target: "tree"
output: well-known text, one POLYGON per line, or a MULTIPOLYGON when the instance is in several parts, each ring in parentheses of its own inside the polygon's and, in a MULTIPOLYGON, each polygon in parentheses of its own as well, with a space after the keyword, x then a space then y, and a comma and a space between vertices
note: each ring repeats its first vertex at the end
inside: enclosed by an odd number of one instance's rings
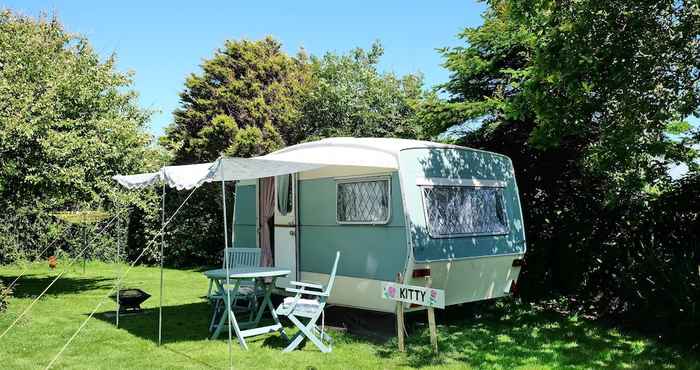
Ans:
POLYGON ((358 47, 347 54, 326 53, 323 57, 312 57, 310 86, 302 104, 299 125, 300 130, 304 133, 305 141, 326 137, 342 136, 365 137, 389 137, 414 138, 418 135, 415 122, 416 104, 423 96, 421 75, 411 74, 399 77, 391 73, 380 73, 377 66, 384 49, 379 42, 375 42, 368 52, 358 47))
POLYGON ((545 1, 491 1, 484 26, 466 30, 461 35, 471 46, 443 50, 447 68, 455 72, 450 81, 440 87, 451 95, 447 101, 432 100, 423 118, 430 133, 437 134, 449 126, 483 116, 490 123, 505 119, 533 120, 536 124, 529 141, 540 148, 551 148, 576 137, 586 143, 582 163, 587 169, 607 177, 612 195, 625 198, 646 187, 668 184, 669 178, 665 174, 667 163, 684 162, 693 168, 697 152, 691 149, 692 135, 681 141, 669 134, 690 128, 684 121, 688 116, 700 114, 700 73, 697 66, 700 55, 700 9, 696 1, 637 2, 619 1, 587 1, 565 2, 545 1))
MULTIPOLYGON (((198 163, 212 161, 222 155, 244 157, 251 157, 265 154, 297 142, 300 135, 297 124, 300 102, 309 76, 308 59, 302 51, 295 57, 287 56, 279 42, 270 37, 259 40, 229 40, 208 59, 203 60, 200 73, 189 75, 180 96, 180 106, 174 113, 174 119, 159 142, 172 154, 174 164, 198 163)), ((221 239, 223 232, 222 199, 220 185, 205 185, 194 194, 171 225, 166 236, 168 240, 168 263, 176 265, 211 264, 220 262, 222 248, 221 239)), ((168 190, 166 209, 176 209, 188 195, 168 190)), ((233 197, 228 197, 228 211, 233 211, 233 197)))
POLYGON ((211 59, 204 60, 201 74, 192 74, 186 79, 184 91, 180 94, 181 106, 174 113, 174 121, 167 129, 160 143, 173 152, 177 163, 210 161, 222 154, 237 156, 251 156, 264 154, 280 148, 288 143, 295 143, 300 135, 296 124, 299 116, 299 98, 308 78, 307 57, 302 53, 292 58, 282 51, 280 43, 270 37, 257 41, 226 41, 223 48, 217 50, 211 59))
POLYGON ((308 57, 301 51, 295 58, 283 54, 280 43, 269 37, 259 41, 228 41, 213 57, 202 64, 202 75, 193 74, 187 80, 181 96, 181 107, 175 111, 173 124, 166 129, 166 135, 160 142, 173 152, 177 163, 196 162, 213 160, 222 154, 238 156, 252 156, 268 153, 284 146, 324 137, 341 136, 414 137, 418 135, 414 119, 417 104, 423 96, 421 75, 414 74, 398 77, 391 73, 379 73, 377 66, 383 50, 377 41, 368 52, 358 47, 344 56, 329 52, 322 57, 308 57))
MULTIPOLYGON (((3 9, 0 13, 0 204, 5 217, 21 215, 31 218, 33 224, 44 224, 35 218, 47 218, 48 212, 70 209, 101 208, 109 209, 116 203, 145 205, 145 199, 128 195, 110 178, 115 174, 143 171, 159 160, 158 153, 148 146, 151 139, 144 129, 151 114, 138 106, 135 93, 131 88, 131 76, 115 70, 116 57, 112 56, 102 61, 85 38, 67 33, 56 18, 31 19, 3 9)), ((38 230, 39 235, 46 234, 48 230, 38 230)))

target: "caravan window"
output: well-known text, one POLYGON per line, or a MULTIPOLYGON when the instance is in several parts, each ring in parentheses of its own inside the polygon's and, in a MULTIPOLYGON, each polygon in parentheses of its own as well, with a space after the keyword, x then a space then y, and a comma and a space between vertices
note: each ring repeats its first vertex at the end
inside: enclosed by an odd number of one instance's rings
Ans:
POLYGON ((388 177, 382 177, 380 178, 350 179, 338 180, 336 187, 337 209, 337 223, 372 224, 380 224, 389 222, 390 212, 390 181, 388 177))
POLYGON ((449 186, 422 186, 422 192, 430 237, 443 237, 473 235, 496 235, 508 233, 508 224, 502 187, 449 186))
POLYGON ((286 175, 276 176, 277 198, 277 209, 280 215, 286 215, 293 211, 293 179, 291 174, 286 175))

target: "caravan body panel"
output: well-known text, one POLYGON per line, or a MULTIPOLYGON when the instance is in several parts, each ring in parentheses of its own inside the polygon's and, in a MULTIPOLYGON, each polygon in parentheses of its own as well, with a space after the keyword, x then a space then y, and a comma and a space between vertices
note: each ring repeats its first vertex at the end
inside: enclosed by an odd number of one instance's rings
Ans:
POLYGON ((342 256, 338 269, 338 276, 378 280, 394 280, 397 273, 404 271, 407 260, 406 236, 398 175, 396 171, 387 173, 385 169, 382 173, 374 172, 356 173, 349 176, 345 173, 341 172, 332 177, 321 177, 303 176, 299 183, 300 219, 299 217, 300 264, 302 272, 321 273, 328 273, 336 251, 340 251, 342 256), (390 217, 386 224, 342 224, 337 222, 336 207, 336 187, 338 182, 354 179, 377 178, 378 176, 390 179, 390 217))
POLYGON ((259 247, 258 243, 257 208, 257 180, 246 180, 236 184, 233 224, 233 232, 232 239, 234 247, 248 248, 259 247))
MULTIPOLYGON (((508 294, 512 284, 516 282, 521 268, 513 266, 513 260, 522 258, 526 250, 524 227, 517 186, 511 162, 507 157, 493 153, 470 149, 436 148, 403 149, 400 156, 400 169, 412 255, 410 270, 429 268, 433 287, 445 290, 447 305, 500 297, 508 294), (467 223, 471 215, 457 212, 444 212, 450 219, 440 220, 440 212, 431 214, 429 207, 440 202, 447 204, 474 205, 474 214, 497 204, 502 215, 494 218, 494 223, 502 222, 499 228, 489 229, 488 225, 460 225, 459 221, 467 223), (451 194, 458 194, 465 188, 465 199, 455 202, 447 197, 451 194), (429 194, 436 189, 443 189, 437 201, 429 199, 429 194), (487 191, 490 198, 478 198, 473 192, 487 191), (455 226, 445 227, 445 222, 457 222, 455 226), (461 230, 450 233, 444 230, 461 230), (479 226, 487 230, 478 230, 479 226)), ((425 285, 425 278, 410 279, 411 283, 417 285, 425 285)))

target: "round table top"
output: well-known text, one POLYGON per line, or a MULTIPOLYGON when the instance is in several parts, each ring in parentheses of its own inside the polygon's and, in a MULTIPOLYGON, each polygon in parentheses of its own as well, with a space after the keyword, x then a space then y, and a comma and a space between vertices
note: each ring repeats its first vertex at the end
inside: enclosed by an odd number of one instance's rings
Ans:
MULTIPOLYGON (((237 267, 229 269, 229 278, 232 279, 256 278, 271 277, 276 277, 285 276, 291 273, 291 270, 277 267, 237 267)), ((214 270, 209 270, 204 272, 205 276, 212 279, 226 279, 226 269, 216 269, 214 270)))

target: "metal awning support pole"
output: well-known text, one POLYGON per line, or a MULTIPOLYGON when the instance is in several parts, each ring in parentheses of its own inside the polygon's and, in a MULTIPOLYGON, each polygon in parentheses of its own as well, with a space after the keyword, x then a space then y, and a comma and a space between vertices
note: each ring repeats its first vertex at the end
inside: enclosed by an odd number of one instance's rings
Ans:
MULTIPOLYGON (((87 229, 85 219, 85 217, 83 217, 82 231, 83 241, 84 248, 87 249, 88 245, 87 236, 87 229)), ((82 257, 82 261, 83 275, 85 275, 86 271, 86 253, 83 253, 82 257)))
MULTIPOLYGON (((120 260, 120 251, 121 235, 122 237, 121 230, 122 224, 119 212, 118 211, 117 217, 119 217, 117 220, 117 230, 116 234, 117 238, 116 247, 116 260, 117 266, 119 266, 120 260)), ((116 301, 117 305, 116 316, 116 327, 119 328, 120 304, 120 284, 118 279, 116 287, 116 297, 117 297, 116 301)), ((118 267, 119 271, 121 269, 118 267)))
POLYGON ((237 197, 235 191, 235 185, 237 182, 237 180, 233 180, 232 183, 234 186, 234 192, 232 195, 233 210, 231 228, 230 232, 231 234, 230 239, 229 237, 230 243, 230 247, 232 248, 234 247, 235 239, 235 208, 237 197))
POLYGON ((162 314, 163 298, 164 282, 163 275, 164 253, 164 249, 165 243, 164 239, 165 229, 165 194, 166 186, 165 181, 163 181, 162 188, 162 199, 161 203, 162 215, 161 241, 160 252, 160 288, 159 311, 158 336, 158 346, 162 345, 162 314))
POLYGON ((230 369, 233 369, 232 347, 232 335, 231 310, 230 304, 231 300, 230 295, 230 263, 228 253, 228 248, 227 211, 226 202, 225 185, 223 169, 223 163, 220 162, 219 169, 221 179, 223 219, 224 233, 224 258, 226 273, 226 303, 224 308, 228 318, 228 341, 229 363, 230 369))

